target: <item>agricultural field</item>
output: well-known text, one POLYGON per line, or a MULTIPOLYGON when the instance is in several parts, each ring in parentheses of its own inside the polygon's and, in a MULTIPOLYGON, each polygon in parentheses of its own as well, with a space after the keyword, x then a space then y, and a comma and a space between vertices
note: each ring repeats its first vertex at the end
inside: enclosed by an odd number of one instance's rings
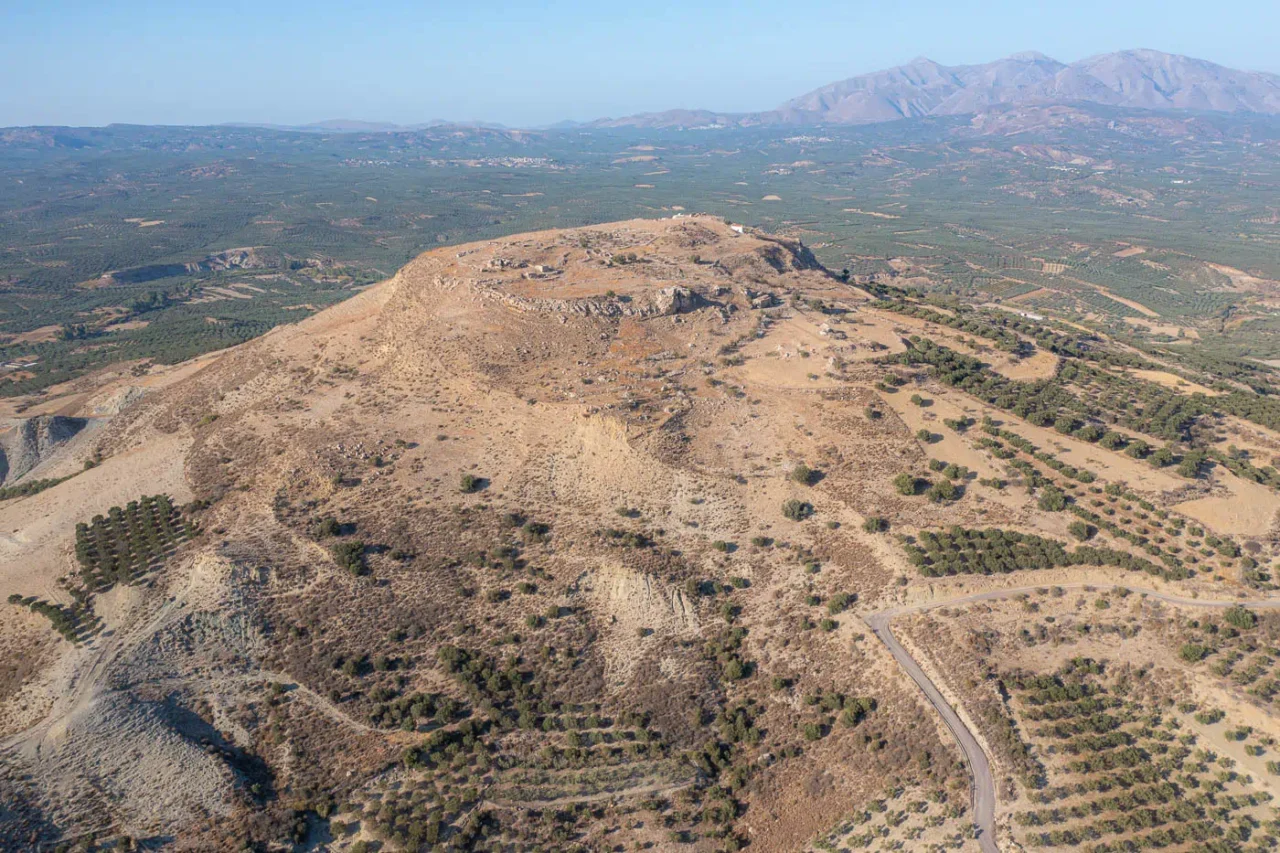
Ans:
POLYGON ((1280 829, 1274 807, 1277 763, 1269 757, 1277 741, 1269 726, 1256 726, 1258 706, 1270 700, 1249 685, 1264 681, 1271 659, 1250 666, 1231 684, 1231 665, 1255 650, 1262 659, 1277 627, 1274 614, 1258 614, 1244 607, 1197 606, 1191 599, 1173 604, 1137 587, 1076 585, 1013 589, 998 599, 925 611, 899 627, 964 705, 994 755, 1008 831, 1026 849, 1124 850, 1133 848, 1270 850, 1280 829))

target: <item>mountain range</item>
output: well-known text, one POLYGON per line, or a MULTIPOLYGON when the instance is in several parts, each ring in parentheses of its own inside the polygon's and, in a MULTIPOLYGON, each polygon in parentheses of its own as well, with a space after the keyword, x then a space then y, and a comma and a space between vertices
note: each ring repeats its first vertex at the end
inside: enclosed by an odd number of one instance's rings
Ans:
POLYGON ((237 128, 255 128, 284 131, 318 133, 399 133, 455 127, 461 127, 502 130, 507 128, 503 124, 476 120, 455 122, 443 119, 435 119, 409 125, 402 125, 390 122, 349 119, 331 119, 300 125, 245 122, 235 122, 227 123, 223 126, 237 128))
POLYGON ((986 64, 945 66, 923 57, 901 66, 832 83, 788 101, 770 111, 732 114, 703 110, 674 110, 592 122, 596 127, 687 127, 789 125, 854 125, 921 117, 972 114, 992 107, 1035 104, 1090 103, 1124 108, 1280 114, 1280 75, 1235 70, 1203 60, 1141 48, 1101 55, 1066 64, 1037 52, 1018 53, 986 64))

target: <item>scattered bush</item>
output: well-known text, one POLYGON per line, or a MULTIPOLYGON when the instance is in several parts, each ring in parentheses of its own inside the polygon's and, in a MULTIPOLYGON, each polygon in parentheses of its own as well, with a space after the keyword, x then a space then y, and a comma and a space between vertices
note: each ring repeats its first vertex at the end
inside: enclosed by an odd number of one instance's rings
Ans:
POLYGON ((1187 643, 1182 646, 1179 651, 1180 658, 1189 663, 1196 663, 1204 659, 1212 651, 1207 647, 1199 644, 1191 643, 1187 643))
POLYGON ((930 501, 938 503, 957 500, 961 494, 959 489, 950 479, 941 479, 936 483, 929 487, 926 494, 930 501))
POLYGON ((1042 491, 1038 503, 1039 509, 1046 511, 1060 511, 1066 508, 1067 503, 1065 494, 1057 488, 1052 486, 1047 486, 1042 491))
POLYGON ((915 476, 907 472, 903 472, 896 476, 892 483, 899 494, 907 496, 913 496, 919 493, 920 485, 920 480, 915 476))
POLYGON ((807 502, 796 499, 789 499, 782 504, 782 512, 785 517, 793 521, 802 521, 810 517, 814 514, 815 510, 812 504, 807 502))
POLYGON ((1086 541, 1094 536, 1096 531, 1092 526, 1082 521, 1078 520, 1071 523, 1068 527, 1068 532, 1079 541, 1086 541))
POLYGON ((1239 629, 1246 630, 1254 628, 1257 623, 1257 618, 1254 612, 1240 605, 1236 605, 1228 609, 1224 615, 1225 620, 1231 625, 1239 629))
POLYGON ((366 544, 360 540, 352 540, 338 543, 333 548, 334 559, 339 565, 356 575, 364 575, 367 571, 367 565, 365 556, 366 550, 366 544))
POLYGON ((791 471, 790 478, 795 482, 805 485, 813 485, 819 477, 819 473, 805 464, 801 463, 795 466, 791 471))

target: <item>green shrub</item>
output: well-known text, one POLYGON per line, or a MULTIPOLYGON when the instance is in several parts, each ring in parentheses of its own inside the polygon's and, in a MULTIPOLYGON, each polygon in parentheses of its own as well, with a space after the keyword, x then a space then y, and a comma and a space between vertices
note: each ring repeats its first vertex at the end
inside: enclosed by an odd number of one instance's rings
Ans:
POLYGON ((818 472, 803 463, 799 463, 791 471, 790 478, 795 482, 805 485, 813 485, 816 481, 818 477, 818 472))
POLYGON ((893 482, 895 488, 899 494, 907 496, 913 496, 918 494, 920 483, 919 479, 910 473, 904 472, 896 476, 893 482))
POLYGON ((1078 520, 1071 523, 1068 527, 1068 531, 1072 536, 1081 541, 1085 541, 1091 538, 1095 534, 1095 530, 1088 524, 1083 521, 1078 520))
POLYGON ((366 544, 360 540, 339 542, 333 548, 333 554, 336 562, 354 574, 361 575, 367 573, 367 566, 365 556, 366 544))
POLYGON ((1185 661, 1189 663, 1196 663, 1202 660, 1209 654, 1211 650, 1205 646, 1193 643, 1187 643, 1182 646, 1179 651, 1180 657, 1185 661))
POLYGON ((942 479, 931 486, 926 492, 926 496, 932 501, 936 503, 957 500, 960 496, 960 492, 957 486, 949 479, 942 479))
POLYGON ((796 522, 801 521, 810 517, 814 514, 815 510, 812 504, 796 499, 789 499, 782 504, 782 512, 785 517, 796 522))
POLYGON ((1042 491, 1038 503, 1040 509, 1046 511, 1060 511, 1066 508, 1067 504, 1065 494, 1060 490, 1052 486, 1047 486, 1042 491))
POLYGON ((1224 617, 1227 622, 1237 628, 1245 630, 1251 629, 1255 627, 1257 623, 1257 618, 1254 612, 1240 605, 1237 605, 1230 608, 1225 612, 1224 617))
POLYGON ((342 528, 337 519, 332 516, 327 516, 316 521, 313 527, 313 534, 318 538, 322 538, 340 535, 342 528))
POLYGON ((1127 445, 1128 439, 1121 433, 1113 431, 1108 431, 1099 439, 1098 443, 1105 448, 1113 450, 1121 450, 1127 445))
POLYGON ((836 615, 844 611, 849 605, 853 597, 848 593, 841 592, 831 597, 828 602, 827 607, 828 613, 832 615, 836 615))

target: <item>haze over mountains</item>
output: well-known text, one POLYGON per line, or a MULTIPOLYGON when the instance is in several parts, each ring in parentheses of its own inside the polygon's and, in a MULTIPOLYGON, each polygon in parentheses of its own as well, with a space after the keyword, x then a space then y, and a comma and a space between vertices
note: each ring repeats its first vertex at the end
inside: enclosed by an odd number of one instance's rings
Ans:
MULTIPOLYGON (((830 83, 766 111, 737 113, 681 108, 582 122, 567 120, 524 129, 533 130, 571 130, 577 128, 636 128, 640 129, 846 125, 860 125, 924 117, 965 115, 1025 106, 1092 105, 1125 109, 1280 115, 1280 74, 1236 70, 1201 59, 1146 49, 1136 49, 1094 56, 1068 64, 1034 51, 1018 53, 985 64, 945 66, 923 56, 899 66, 830 83)), ((471 128, 494 131, 518 130, 513 126, 493 121, 435 119, 407 124, 375 120, 339 118, 298 125, 258 122, 229 122, 222 126, 313 133, 405 133, 471 128)))
POLYGON ((229 127, 247 127, 274 130, 322 133, 388 133, 411 132, 458 126, 498 129, 505 129, 505 126, 499 123, 476 120, 468 121, 452 121, 444 119, 435 119, 409 125, 402 125, 391 122, 339 118, 326 120, 300 125, 292 125, 246 122, 234 122, 223 125, 229 127))
POLYGON ((993 106, 1084 102, 1125 108, 1267 113, 1280 113, 1280 75, 1235 70, 1203 60, 1151 50, 1131 50, 1092 57, 1068 65, 1036 52, 1019 53, 984 65, 944 66, 922 57, 902 66, 849 78, 814 90, 763 113, 726 114, 703 110, 674 110, 595 122, 594 126, 617 127, 740 126, 775 125, 863 124, 927 116, 971 114, 993 106))

